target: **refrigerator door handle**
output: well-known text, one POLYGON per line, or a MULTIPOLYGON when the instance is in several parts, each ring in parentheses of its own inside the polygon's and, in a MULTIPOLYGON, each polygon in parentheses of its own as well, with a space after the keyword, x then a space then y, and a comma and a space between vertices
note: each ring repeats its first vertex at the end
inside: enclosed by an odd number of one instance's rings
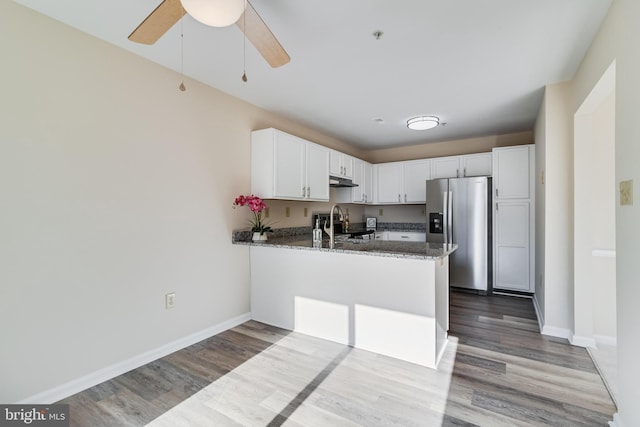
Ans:
POLYGON ((448 197, 448 193, 449 192, 445 191, 442 194, 442 213, 443 211, 442 219, 443 239, 443 243, 446 245, 448 242, 448 219, 447 208, 448 204, 447 201, 448 197))
POLYGON ((444 244, 450 244, 450 236, 449 231, 451 218, 449 214, 450 198, 450 192, 446 190, 443 194, 443 199, 442 203, 443 215, 442 219, 443 223, 443 236, 444 244))
POLYGON ((446 236, 445 243, 449 243, 449 244, 453 243, 452 224, 452 214, 453 202, 452 191, 447 191, 446 204, 446 236))

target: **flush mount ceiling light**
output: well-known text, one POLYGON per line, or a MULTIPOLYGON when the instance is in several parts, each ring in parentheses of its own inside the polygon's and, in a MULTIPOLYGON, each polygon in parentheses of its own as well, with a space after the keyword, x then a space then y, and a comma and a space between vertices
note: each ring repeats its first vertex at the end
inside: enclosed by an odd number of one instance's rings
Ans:
POLYGON ((412 118, 407 121, 407 128, 414 130, 426 130, 431 129, 439 125, 440 122, 438 117, 434 116, 421 116, 412 118))
POLYGON ((184 9, 195 19, 208 26, 221 27, 225 27, 234 24, 240 17, 244 11, 246 6, 246 0, 180 0, 184 9))

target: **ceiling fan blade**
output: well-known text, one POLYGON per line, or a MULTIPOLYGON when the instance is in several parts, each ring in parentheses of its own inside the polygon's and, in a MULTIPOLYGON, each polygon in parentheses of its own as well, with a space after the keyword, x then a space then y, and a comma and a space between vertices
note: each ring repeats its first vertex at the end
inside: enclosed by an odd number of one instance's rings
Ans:
POLYGON ((153 44, 187 13, 183 8, 180 0, 164 0, 154 11, 149 14, 128 37, 129 40, 140 43, 149 45, 153 44))
POLYGON ((247 5, 243 16, 239 18, 236 24, 244 33, 247 38, 270 65, 274 68, 284 65, 290 61, 290 57, 253 7, 248 1, 247 5))

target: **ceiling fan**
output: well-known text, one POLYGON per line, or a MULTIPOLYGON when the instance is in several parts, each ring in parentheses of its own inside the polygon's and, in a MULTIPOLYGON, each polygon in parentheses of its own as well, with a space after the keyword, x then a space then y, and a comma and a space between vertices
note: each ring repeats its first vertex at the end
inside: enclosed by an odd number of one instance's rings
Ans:
MULTIPOLYGON (((144 44, 153 44, 188 12, 183 5, 186 3, 191 15, 196 19, 208 25, 217 26, 231 25, 233 21, 222 25, 206 22, 199 17, 194 16, 198 9, 193 7, 201 4, 206 8, 211 6, 206 4, 208 0, 163 0, 138 26, 127 38, 132 41, 144 44)), ((248 1, 241 1, 241 6, 244 10, 235 23, 244 33, 247 38, 270 65, 275 68, 290 62, 290 57, 253 7, 248 1)), ((218 0, 212 3, 225 3, 218 0)))

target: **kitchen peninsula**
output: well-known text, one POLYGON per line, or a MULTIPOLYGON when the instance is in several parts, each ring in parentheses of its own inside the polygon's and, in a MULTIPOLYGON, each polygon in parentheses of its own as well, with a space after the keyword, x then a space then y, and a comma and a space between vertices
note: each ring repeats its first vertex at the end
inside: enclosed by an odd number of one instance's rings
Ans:
POLYGON ((234 241, 234 243, 250 245, 251 269, 251 312, 254 320, 423 365, 435 369, 447 342, 449 295, 448 276, 448 255, 456 249, 455 245, 430 244, 423 242, 372 241, 363 243, 343 242, 330 249, 326 240, 322 248, 313 248, 310 235, 273 238, 266 242, 257 243, 234 241))

